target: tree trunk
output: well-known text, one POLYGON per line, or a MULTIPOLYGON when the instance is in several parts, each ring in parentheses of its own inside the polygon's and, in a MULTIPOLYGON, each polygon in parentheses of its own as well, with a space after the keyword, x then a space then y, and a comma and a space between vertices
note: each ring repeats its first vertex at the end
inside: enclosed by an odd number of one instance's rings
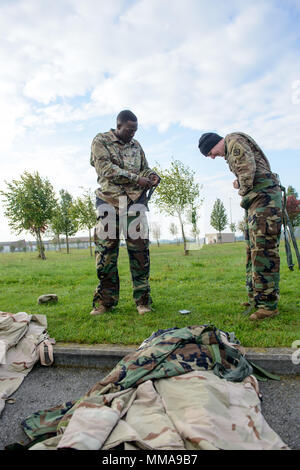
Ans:
POLYGON ((186 255, 190 254, 189 253, 186 247, 186 239, 184 229, 183 222, 181 216, 181 215, 179 212, 178 215, 180 222, 181 227, 182 235, 184 246, 184 254, 186 255))
POLYGON ((66 238, 67 250, 67 254, 69 254, 69 243, 68 234, 66 234, 66 238))
POLYGON ((90 252, 90 256, 93 257, 92 243, 91 234, 91 230, 89 227, 89 240, 90 252))
POLYGON ((38 230, 36 233, 37 246, 39 254, 38 257, 39 257, 43 260, 46 260, 45 252, 45 248, 42 240, 40 231, 38 230))

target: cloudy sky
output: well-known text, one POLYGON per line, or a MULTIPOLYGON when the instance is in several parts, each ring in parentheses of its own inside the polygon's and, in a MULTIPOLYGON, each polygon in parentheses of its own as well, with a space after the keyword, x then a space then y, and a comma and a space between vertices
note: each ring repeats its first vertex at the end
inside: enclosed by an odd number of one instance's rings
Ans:
MULTIPOLYGON (((96 173, 89 163, 91 141, 96 134, 114 128, 116 114, 123 109, 131 109, 139 118, 139 127, 136 137, 145 149, 150 167, 158 162, 165 169, 174 157, 195 170, 197 181, 203 185, 202 195, 205 199, 200 222, 202 234, 213 231, 209 224, 211 210, 216 197, 221 199, 233 221, 241 220, 243 213, 239 206, 240 198, 232 187, 233 176, 222 158, 212 161, 201 156, 197 147, 199 137, 203 132, 214 131, 222 135, 235 131, 245 132, 254 137, 268 155, 273 171, 280 173, 282 184, 300 189, 300 0, 227 0, 110 0, 0 0, 0 169, 0 189, 6 189, 5 181, 16 179, 25 171, 36 171, 49 178, 57 192, 63 187, 77 197, 87 188, 96 189, 96 173)), ((1 207, 0 212, 0 242, 20 238, 10 231, 1 207)), ((169 221, 164 218, 163 235, 169 237, 169 221)), ((153 207, 150 221, 162 220, 153 207)))

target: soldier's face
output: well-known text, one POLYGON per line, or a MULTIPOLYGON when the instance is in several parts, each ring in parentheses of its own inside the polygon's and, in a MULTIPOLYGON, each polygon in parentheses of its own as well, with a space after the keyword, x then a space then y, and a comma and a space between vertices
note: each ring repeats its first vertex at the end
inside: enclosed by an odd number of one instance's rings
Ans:
POLYGON ((128 121, 124 123, 118 123, 117 126, 118 135, 121 139, 123 142, 128 143, 131 141, 134 136, 136 132, 138 127, 138 123, 133 121, 128 121))
POLYGON ((207 157, 214 159, 219 156, 219 157, 223 157, 224 155, 225 146, 224 145, 224 139, 223 139, 219 142, 213 147, 207 155, 207 157))

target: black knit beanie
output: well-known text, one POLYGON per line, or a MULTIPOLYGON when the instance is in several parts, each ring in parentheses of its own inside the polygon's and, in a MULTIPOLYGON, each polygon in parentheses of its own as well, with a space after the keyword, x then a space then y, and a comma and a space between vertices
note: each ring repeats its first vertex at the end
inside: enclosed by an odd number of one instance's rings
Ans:
POLYGON ((199 149, 204 156, 208 156, 207 155, 214 146, 218 144, 223 137, 222 137, 215 133, 203 133, 199 140, 199 146, 198 144, 199 149))

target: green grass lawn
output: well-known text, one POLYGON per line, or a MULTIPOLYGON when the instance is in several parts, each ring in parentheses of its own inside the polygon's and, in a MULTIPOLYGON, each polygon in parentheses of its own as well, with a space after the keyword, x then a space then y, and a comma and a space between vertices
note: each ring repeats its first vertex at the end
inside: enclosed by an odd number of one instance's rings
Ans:
POLYGON ((18 253, 0 254, 0 310, 13 313, 24 311, 30 314, 46 314, 48 322, 48 332, 56 341, 86 343, 111 343, 129 345, 139 344, 153 332, 162 329, 212 323, 219 328, 229 332, 233 331, 245 347, 290 347, 293 341, 300 339, 300 324, 299 320, 300 304, 300 271, 296 266, 294 272, 288 271, 283 244, 281 248, 281 296, 279 307, 281 314, 277 317, 259 322, 251 322, 248 317, 243 316, 240 302, 247 300, 245 286, 245 246, 243 242, 219 245, 207 245, 197 251, 190 251, 190 256, 184 256, 182 246, 171 245, 151 246, 151 292, 154 303, 152 312, 143 316, 138 315, 132 297, 132 288, 126 247, 120 247, 119 270, 121 286, 119 306, 112 312, 99 316, 89 316, 93 292, 98 282, 96 275, 94 258, 90 257, 88 250, 74 250, 70 253, 46 252, 47 260, 42 262, 35 253, 18 253), (60 301, 54 305, 38 305, 37 300, 41 294, 54 293, 58 295, 60 301), (191 314, 181 315, 178 311, 182 309, 191 310, 191 314))

